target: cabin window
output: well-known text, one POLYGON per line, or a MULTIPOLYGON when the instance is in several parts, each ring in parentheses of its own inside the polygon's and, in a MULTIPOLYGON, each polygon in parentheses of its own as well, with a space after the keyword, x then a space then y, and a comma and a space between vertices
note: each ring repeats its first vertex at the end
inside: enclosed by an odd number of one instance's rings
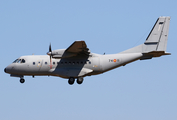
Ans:
POLYGON ((55 65, 55 62, 53 62, 53 65, 55 65))
POLYGON ((33 65, 35 65, 35 62, 33 62, 33 65))
POLYGON ((47 65, 47 62, 44 63, 47 65))
POLYGON ((87 61, 86 64, 91 64, 91 62, 89 61, 87 61))

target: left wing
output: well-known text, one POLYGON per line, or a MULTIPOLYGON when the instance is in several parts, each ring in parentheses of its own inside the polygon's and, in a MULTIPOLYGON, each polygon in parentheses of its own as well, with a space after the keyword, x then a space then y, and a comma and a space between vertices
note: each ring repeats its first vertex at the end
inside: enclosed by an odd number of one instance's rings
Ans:
POLYGON ((86 44, 85 41, 76 41, 66 49, 65 52, 67 52, 78 55, 79 54, 83 54, 88 56, 90 53, 89 49, 88 49, 86 44))
POLYGON ((82 57, 86 58, 84 57, 89 57, 90 53, 90 50, 88 49, 86 44, 85 41, 76 41, 65 50, 64 49, 58 50, 56 50, 52 51, 52 58, 67 58, 76 56, 78 57, 82 57))

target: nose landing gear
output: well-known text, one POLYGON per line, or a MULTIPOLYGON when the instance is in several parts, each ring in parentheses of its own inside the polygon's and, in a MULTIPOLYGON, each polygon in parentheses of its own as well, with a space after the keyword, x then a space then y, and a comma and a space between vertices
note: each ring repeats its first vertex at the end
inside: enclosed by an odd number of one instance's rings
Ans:
POLYGON ((25 81, 24 77, 20 77, 20 83, 24 83, 25 81))
POLYGON ((20 83, 24 83, 25 81, 25 79, 20 79, 20 83))

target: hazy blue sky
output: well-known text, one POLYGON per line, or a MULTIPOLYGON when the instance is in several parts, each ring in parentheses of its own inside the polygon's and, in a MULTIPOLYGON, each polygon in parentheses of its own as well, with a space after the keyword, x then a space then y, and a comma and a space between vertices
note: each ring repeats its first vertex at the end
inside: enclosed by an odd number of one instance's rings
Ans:
POLYGON ((68 0, 52 0, 48 1, 44 0, 33 0, 29 1, 19 0, 4 0, 0 2, 0 53, 1 57, 0 72, 0 120, 177 120, 177 67, 176 63, 177 59, 177 22, 177 4, 176 0, 148 0, 144 1, 140 0, 121 0, 68 0), (159 16, 171 16, 171 19, 167 51, 173 54, 170 56, 165 56, 145 61, 138 61, 97 76, 85 77, 83 84, 81 85, 76 84, 72 85, 68 85, 67 79, 63 79, 58 77, 48 77, 46 76, 33 78, 29 76, 25 78, 26 82, 20 85, 19 78, 14 78, 4 73, 4 68, 11 63, 17 58, 23 55, 40 54, 47 54, 50 41, 52 44, 52 50, 66 48, 76 40, 85 40, 89 49, 95 53, 104 54, 117 53, 132 47, 143 43, 154 24, 156 20, 159 16))

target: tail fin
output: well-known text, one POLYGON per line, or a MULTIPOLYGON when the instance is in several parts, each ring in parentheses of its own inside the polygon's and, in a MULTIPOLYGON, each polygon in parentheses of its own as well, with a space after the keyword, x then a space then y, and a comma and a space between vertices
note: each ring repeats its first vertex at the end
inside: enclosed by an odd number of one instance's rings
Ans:
POLYGON ((169 25, 170 21, 170 17, 159 17, 156 22, 150 33, 147 38, 144 44, 145 44, 145 46, 143 52, 147 53, 145 52, 156 51, 166 51, 167 41, 168 37, 169 25))
POLYGON ((145 44, 140 45, 135 47, 122 52, 120 53, 142 53, 143 55, 142 60, 145 59, 151 59, 153 57, 159 57, 163 55, 168 55, 171 53, 166 53, 167 41, 168 37, 169 25, 170 21, 170 17, 159 17, 156 22, 154 26, 148 36, 145 42, 143 43, 145 44))

